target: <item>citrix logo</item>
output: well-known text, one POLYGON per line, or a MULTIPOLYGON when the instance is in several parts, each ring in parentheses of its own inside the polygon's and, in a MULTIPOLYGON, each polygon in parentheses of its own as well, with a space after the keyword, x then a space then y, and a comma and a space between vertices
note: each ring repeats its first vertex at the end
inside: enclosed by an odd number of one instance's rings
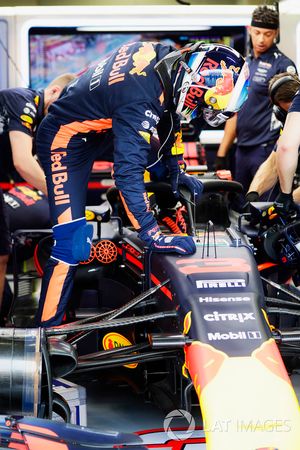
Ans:
POLYGON ((220 313, 217 311, 212 312, 214 313, 206 314, 204 315, 204 319, 207 321, 237 321, 241 323, 243 323, 246 321, 251 320, 255 320, 255 317, 253 312, 241 313, 220 313))

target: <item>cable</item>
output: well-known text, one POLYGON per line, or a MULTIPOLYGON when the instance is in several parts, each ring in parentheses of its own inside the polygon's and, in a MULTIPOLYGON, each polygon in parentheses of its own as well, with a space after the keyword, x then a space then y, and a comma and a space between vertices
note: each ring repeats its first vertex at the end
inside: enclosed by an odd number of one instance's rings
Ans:
POLYGON ((23 83, 28 87, 28 84, 23 77, 23 76, 20 70, 17 65, 13 59, 10 55, 8 49, 5 45, 0 36, 0 45, 6 54, 7 57, 9 61, 13 66, 20 77, 23 83))
POLYGON ((274 7, 278 15, 278 32, 276 40, 276 44, 280 43, 280 16, 279 5, 279 1, 275 1, 277 2, 274 2, 274 7))
POLYGON ((170 111, 171 125, 168 135, 163 143, 160 147, 157 153, 158 157, 156 161, 150 165, 145 168, 148 169, 152 167, 156 164, 162 159, 163 155, 162 153, 160 156, 160 153, 162 150, 164 146, 168 140, 170 136, 172 131, 173 131, 173 118, 171 113, 170 111))

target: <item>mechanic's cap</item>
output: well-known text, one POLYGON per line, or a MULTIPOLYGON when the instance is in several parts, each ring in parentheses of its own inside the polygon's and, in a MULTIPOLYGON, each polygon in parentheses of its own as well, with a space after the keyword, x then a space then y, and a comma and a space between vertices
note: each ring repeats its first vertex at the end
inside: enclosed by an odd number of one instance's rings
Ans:
POLYGON ((203 113, 203 119, 212 126, 218 126, 225 121, 241 108, 248 96, 249 74, 248 65, 240 54, 235 50, 228 46, 216 44, 212 44, 196 43, 181 50, 182 54, 182 58, 176 63, 176 75, 174 83, 174 92, 176 112, 186 120, 190 120, 199 116, 203 113))

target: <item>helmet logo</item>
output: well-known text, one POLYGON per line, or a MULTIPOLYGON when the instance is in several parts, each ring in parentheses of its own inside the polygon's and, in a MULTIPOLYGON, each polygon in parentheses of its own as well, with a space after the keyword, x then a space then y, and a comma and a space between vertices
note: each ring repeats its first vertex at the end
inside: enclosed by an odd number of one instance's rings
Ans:
POLYGON ((197 105, 197 99, 201 98, 204 94, 204 90, 199 87, 195 86, 191 86, 185 98, 184 105, 185 106, 191 108, 193 111, 197 105))
MULTIPOLYGON (((240 68, 230 65, 228 69, 225 60, 221 60, 220 63, 221 68, 220 73, 220 77, 216 79, 215 86, 209 89, 206 93, 205 98, 205 102, 214 109, 219 110, 225 109, 228 104, 231 93, 234 88, 234 74, 239 72, 240 68)), ((201 71, 201 73, 205 78, 206 72, 208 75, 208 71, 201 71)))
MULTIPOLYGON (((205 94, 204 100, 209 105, 213 107, 213 109, 223 109, 227 106, 231 92, 234 88, 234 81, 233 74, 239 72, 240 68, 230 65, 228 69, 225 60, 220 61, 221 70, 220 71, 220 77, 215 80, 215 85, 211 88, 207 89, 205 79, 205 78, 210 76, 211 72, 215 70, 220 64, 209 58, 202 67, 199 73, 192 73, 191 75, 192 80, 195 84, 189 85, 190 87, 184 101, 184 106, 193 110, 196 108, 200 98, 205 94)), ((183 84, 182 92, 184 93, 187 87, 187 83, 183 84)))
POLYGON ((207 59, 204 63, 202 67, 203 69, 212 70, 216 69, 219 65, 219 63, 210 58, 207 58, 207 59))
POLYGON ((216 91, 215 89, 216 94, 224 95, 230 93, 233 89, 234 87, 233 72, 237 73, 241 69, 231 65, 228 70, 224 60, 221 60, 220 64, 221 66, 222 73, 222 77, 217 79, 216 82, 216 91))

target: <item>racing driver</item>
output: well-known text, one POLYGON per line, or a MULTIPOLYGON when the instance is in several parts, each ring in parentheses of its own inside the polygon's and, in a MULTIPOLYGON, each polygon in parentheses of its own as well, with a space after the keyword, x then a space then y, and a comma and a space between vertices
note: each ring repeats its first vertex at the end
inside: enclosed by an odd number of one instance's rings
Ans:
POLYGON ((36 325, 46 327, 61 324, 70 295, 75 271, 79 261, 88 259, 92 237, 92 226, 85 223, 85 202, 89 175, 95 158, 113 162, 115 182, 131 221, 141 240, 154 252, 174 252, 183 255, 193 254, 196 249, 193 237, 163 235, 150 209, 143 178, 145 168, 150 171, 158 165, 150 161, 150 139, 154 134, 161 141, 156 160, 166 168, 174 195, 179 197, 179 187, 184 186, 191 191, 192 197, 196 203, 203 190, 202 183, 195 177, 187 175, 184 170, 180 125, 180 118, 191 120, 201 116, 212 126, 218 126, 240 109, 247 97, 248 69, 243 57, 230 47, 216 44, 195 43, 180 50, 157 42, 138 42, 125 44, 71 83, 57 102, 51 106, 48 116, 42 121, 37 138, 37 153, 46 175, 49 202, 55 243, 44 274, 36 325))

